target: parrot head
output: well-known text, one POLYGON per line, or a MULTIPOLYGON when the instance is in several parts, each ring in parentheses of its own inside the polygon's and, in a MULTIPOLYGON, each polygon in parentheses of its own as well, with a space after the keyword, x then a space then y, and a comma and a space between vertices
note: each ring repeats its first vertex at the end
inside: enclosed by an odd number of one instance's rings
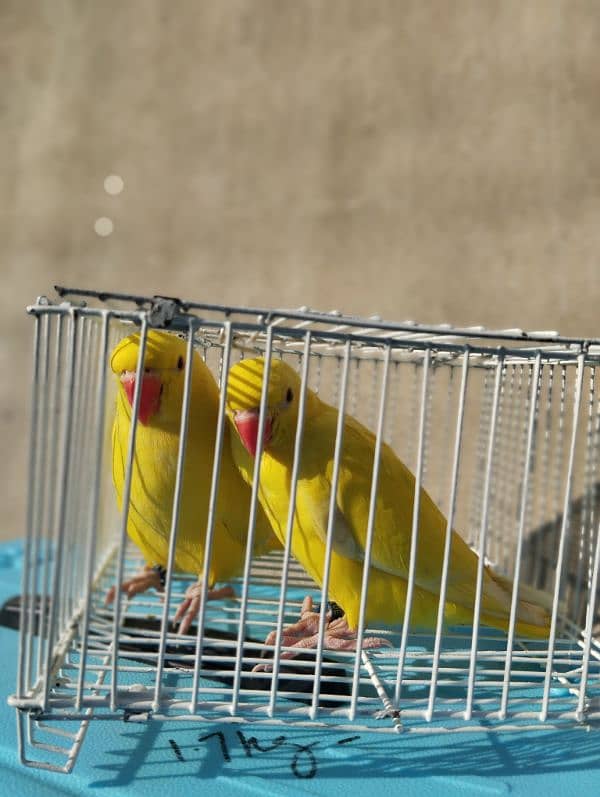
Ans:
MULTIPOLYGON (((235 427, 244 446, 253 457, 256 453, 258 440, 259 415, 264 369, 264 358, 260 357, 254 359, 242 360, 231 368, 229 372, 227 390, 227 412, 235 427)), ((285 362, 279 359, 271 359, 263 439, 264 450, 272 450, 285 443, 293 443, 296 427, 301 380, 299 374, 285 362)))
MULTIPOLYGON (((164 422, 172 421, 177 422, 180 414, 183 393, 184 373, 188 346, 184 340, 173 334, 150 329, 147 334, 138 418, 141 424, 148 425, 156 415, 164 422)), ((137 332, 121 340, 113 350, 110 361, 111 369, 119 379, 121 389, 130 407, 133 406, 136 381, 136 373, 140 342, 140 336, 137 332)))

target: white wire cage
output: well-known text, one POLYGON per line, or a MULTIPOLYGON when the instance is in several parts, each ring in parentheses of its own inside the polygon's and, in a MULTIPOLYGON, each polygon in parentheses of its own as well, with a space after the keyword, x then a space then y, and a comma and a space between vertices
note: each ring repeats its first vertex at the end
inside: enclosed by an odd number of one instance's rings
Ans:
MULTIPOLYGON (((23 567, 17 688, 10 702, 16 707, 19 751, 24 764, 66 771, 72 768, 90 720, 191 720, 313 725, 378 732, 420 732, 592 726, 600 717, 599 495, 600 411, 600 341, 564 338, 555 333, 433 327, 296 310, 264 310, 59 288, 57 302, 42 297, 29 310, 35 322, 28 515, 23 567), (443 621, 444 595, 431 629, 412 627, 402 606, 396 627, 367 628, 360 618, 357 652, 330 651, 323 645, 324 619, 316 649, 288 659, 281 654, 281 629, 296 620, 305 594, 327 605, 327 578, 318 586, 292 557, 290 544, 261 558, 252 557, 253 517, 259 498, 257 475, 252 488, 245 567, 234 582, 236 598, 204 602, 196 622, 186 635, 178 634, 172 616, 187 587, 199 574, 175 572, 173 564, 181 490, 175 486, 165 588, 126 599, 119 585, 145 563, 126 533, 137 420, 134 397, 122 512, 118 513, 111 478, 110 433, 117 385, 108 364, 114 344, 137 329, 142 353, 151 327, 177 332, 200 352, 221 387, 232 363, 246 357, 284 358, 323 399, 360 420, 376 434, 376 448, 386 441, 416 476, 414 518, 418 518, 419 487, 424 487, 460 535, 500 574, 546 593, 551 621, 547 639, 526 639, 517 634, 514 611, 506 634, 483 626, 478 615, 479 583, 472 626, 448 627, 443 621), (362 650, 360 640, 369 632, 388 638, 391 647, 362 650), (266 657, 272 659, 271 672, 253 671, 266 657), (106 606, 106 590, 117 585, 115 604, 106 606), (263 641, 275 629, 276 648, 263 641)), ((198 522, 210 553, 225 423, 225 393, 221 390, 209 506, 198 522)), ((187 358, 177 471, 180 475, 189 405, 191 358, 187 358)), ((411 562, 418 547, 419 520, 412 525, 411 562)), ((414 574, 408 578, 408 606, 414 589, 414 574)), ((449 565, 446 545, 442 581, 449 565)), ((373 500, 378 492, 375 464, 373 500)))

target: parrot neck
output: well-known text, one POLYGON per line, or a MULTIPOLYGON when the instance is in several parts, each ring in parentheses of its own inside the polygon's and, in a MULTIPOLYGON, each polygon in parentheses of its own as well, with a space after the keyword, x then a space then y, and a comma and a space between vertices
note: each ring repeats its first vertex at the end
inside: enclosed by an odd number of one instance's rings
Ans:
MULTIPOLYGON (((298 417, 295 412, 294 415, 288 418, 284 425, 280 422, 275 424, 273 435, 265 451, 268 455, 282 464, 291 466, 293 460, 298 417)), ((313 420, 318 414, 322 403, 316 394, 312 391, 308 389, 306 396, 304 424, 304 429, 311 426, 313 420)))

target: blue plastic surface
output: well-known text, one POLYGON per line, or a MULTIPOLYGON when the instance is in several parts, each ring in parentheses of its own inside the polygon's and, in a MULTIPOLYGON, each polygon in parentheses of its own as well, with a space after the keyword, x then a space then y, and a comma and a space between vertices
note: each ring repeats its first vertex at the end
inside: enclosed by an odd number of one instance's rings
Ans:
MULTIPOLYGON (((65 775, 24 768, 17 761, 15 713, 6 703, 6 697, 14 692, 18 633, 0 626, 0 648, 3 666, 0 671, 0 795, 43 797, 80 794, 92 790, 108 797, 119 795, 153 797, 201 793, 214 797, 234 795, 379 795, 492 795, 512 792, 523 796, 593 794, 600 789, 600 729, 587 732, 583 729, 510 733, 463 733, 387 735, 254 726, 247 724, 209 724, 152 721, 144 724, 104 721, 92 722, 73 773, 65 775)), ((0 545, 0 602, 20 592, 21 544, 17 542, 0 545)))

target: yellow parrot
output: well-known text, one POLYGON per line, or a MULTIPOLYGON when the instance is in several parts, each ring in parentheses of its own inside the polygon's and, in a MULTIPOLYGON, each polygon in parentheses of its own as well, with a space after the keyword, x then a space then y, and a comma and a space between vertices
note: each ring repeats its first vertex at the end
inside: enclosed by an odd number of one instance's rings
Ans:
MULTIPOLYGON (((122 585, 129 597, 150 587, 161 588, 161 571, 167 565, 180 430, 187 344, 180 336, 150 329, 147 336, 133 467, 127 533, 141 551, 147 563, 144 571, 122 585)), ((219 391, 212 374, 198 354, 194 352, 188 429, 177 542, 174 566, 177 570, 195 573, 202 572, 218 413, 219 391)), ((227 423, 224 432, 219 488, 208 586, 240 575, 244 564, 251 492, 232 461, 229 438, 230 431, 227 423)), ((111 354, 110 365, 119 382, 112 436, 113 481, 121 510, 140 335, 133 334, 120 341, 111 354)), ((279 545, 262 510, 258 507, 253 553, 257 556, 279 545)), ((182 620, 179 631, 186 633, 200 606, 201 584, 195 584, 189 590, 175 617, 182 620)), ((210 599, 234 594, 230 587, 207 592, 210 599)), ((107 603, 115 599, 114 586, 106 596, 107 603)))
MULTIPOLYGON (((345 617, 335 616, 327 628, 326 647, 354 650, 359 608, 376 437, 354 418, 346 414, 336 502, 328 596, 345 611, 345 617)), ((406 604, 415 481, 413 474, 385 443, 382 447, 365 623, 395 625, 402 623, 406 604)), ((307 388, 304 425, 292 539, 292 553, 316 582, 322 585, 338 411, 307 388)), ((286 362, 275 358, 271 361, 260 475, 259 498, 281 543, 285 543, 301 377, 286 362)), ((447 520, 424 489, 420 490, 419 531, 414 594, 410 621, 413 626, 425 628, 436 627, 447 520)), ((255 455, 258 435, 258 414, 264 369, 263 357, 241 361, 229 370, 227 412, 239 435, 231 435, 233 457, 246 481, 253 477, 246 455, 255 455)), ((457 533, 453 531, 445 608, 445 623, 453 625, 472 625, 478 557, 457 533)), ((484 566, 481 621, 485 625, 507 630, 513 584, 484 566)), ((521 586, 516 630, 522 636, 547 637, 549 630, 549 613, 536 603, 540 593, 521 586)), ((308 647, 315 643, 318 620, 309 597, 305 602, 300 622, 284 630, 284 645, 308 647)), ((383 644, 381 639, 365 639, 365 648, 383 644)))

